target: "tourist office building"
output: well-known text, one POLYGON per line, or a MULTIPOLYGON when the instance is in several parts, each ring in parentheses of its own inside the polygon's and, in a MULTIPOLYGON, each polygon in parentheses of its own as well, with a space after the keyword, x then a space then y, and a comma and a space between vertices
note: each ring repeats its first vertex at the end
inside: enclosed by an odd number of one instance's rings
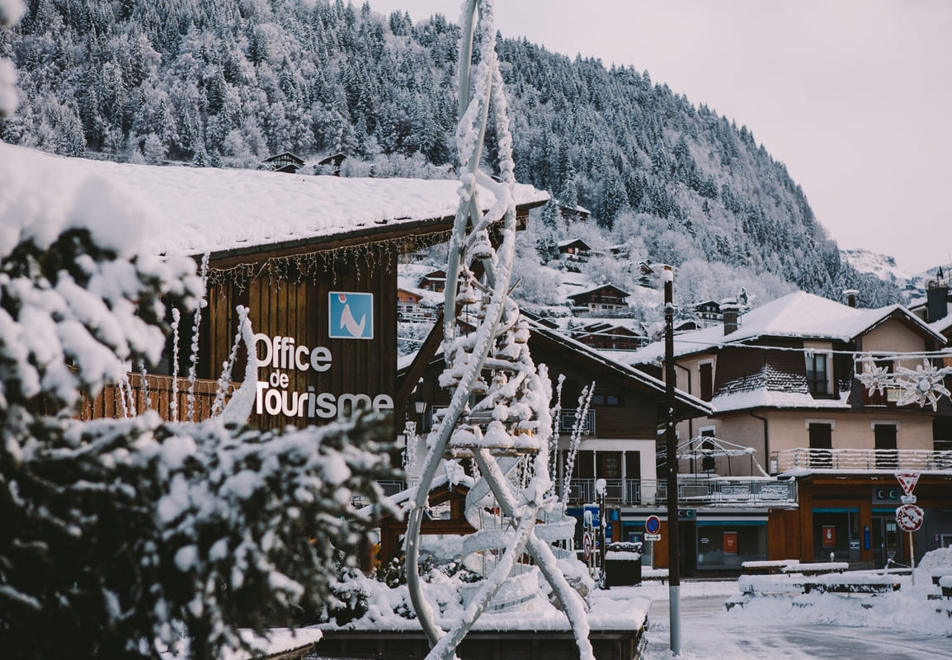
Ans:
MULTIPOLYGON (((177 329, 178 343, 170 340, 161 367, 148 375, 146 388, 135 370, 129 374, 135 410, 144 411, 147 396, 163 417, 184 419, 190 409, 195 420, 209 416, 221 370, 238 344, 231 370, 234 382, 245 374, 246 350, 236 339, 239 306, 247 307, 259 363, 255 401, 249 423, 263 429, 326 423, 361 407, 402 418, 404 406, 397 393, 397 264, 403 256, 448 239, 458 204, 458 181, 393 178, 350 178, 207 168, 160 167, 59 159, 65 163, 115 181, 150 210, 148 244, 156 254, 176 253, 189 255, 202 264, 206 281, 206 303, 198 317, 183 312, 177 329), (197 355, 195 380, 187 378, 193 352, 197 355), (186 404, 191 387, 195 405, 186 404)), ((120 416, 122 405, 114 387, 85 405, 83 416, 120 416)), ((530 209, 545 203, 548 195, 529 186, 515 185, 517 220, 524 224, 530 209)), ((488 207, 495 197, 486 189, 479 200, 488 207)))

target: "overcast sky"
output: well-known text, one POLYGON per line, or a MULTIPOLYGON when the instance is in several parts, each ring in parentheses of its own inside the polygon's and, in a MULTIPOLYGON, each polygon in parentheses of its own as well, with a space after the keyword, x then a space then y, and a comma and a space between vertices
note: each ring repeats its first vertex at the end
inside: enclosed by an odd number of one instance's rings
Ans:
MULTIPOLYGON (((747 127, 803 188, 817 217, 842 248, 865 248, 896 257, 899 266, 915 273, 952 260, 952 214, 950 208, 952 141, 952 0, 546 0, 500 0, 495 3, 497 29, 506 37, 524 36, 556 53, 600 57, 605 64, 631 65, 679 93, 747 127)), ((457 22, 462 4, 459 0, 369 0, 373 10, 385 13, 404 8, 416 22, 438 12, 457 22)))

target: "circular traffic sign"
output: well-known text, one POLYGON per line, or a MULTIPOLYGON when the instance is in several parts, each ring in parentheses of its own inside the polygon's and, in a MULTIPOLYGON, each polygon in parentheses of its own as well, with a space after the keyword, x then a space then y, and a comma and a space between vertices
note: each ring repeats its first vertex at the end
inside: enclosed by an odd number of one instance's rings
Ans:
POLYGON ((587 561, 590 559, 592 550, 592 538, 590 533, 586 531, 583 535, 583 551, 585 560, 587 561))
POLYGON ((896 519, 899 526, 903 531, 910 532, 917 531, 922 525, 924 517, 924 513, 921 508, 913 504, 905 504, 896 509, 896 519))
POLYGON ((656 515, 652 515, 646 518, 645 525, 645 531, 650 534, 656 534, 660 532, 661 524, 660 518, 656 515))

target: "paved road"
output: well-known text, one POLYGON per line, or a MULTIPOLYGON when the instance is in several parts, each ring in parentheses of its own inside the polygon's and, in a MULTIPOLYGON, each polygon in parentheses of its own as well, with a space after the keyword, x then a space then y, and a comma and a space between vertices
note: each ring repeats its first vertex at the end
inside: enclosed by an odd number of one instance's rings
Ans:
MULTIPOLYGON (((884 629, 825 624, 784 623, 761 619, 745 619, 727 612, 723 606, 724 596, 687 597, 681 597, 681 649, 683 658, 738 660, 752 658, 780 658, 801 659, 824 658, 868 660, 928 660, 952 657, 952 639, 884 629)), ((649 628, 644 659, 653 660, 672 657, 669 649, 668 602, 666 598, 653 601, 648 614, 649 628)))

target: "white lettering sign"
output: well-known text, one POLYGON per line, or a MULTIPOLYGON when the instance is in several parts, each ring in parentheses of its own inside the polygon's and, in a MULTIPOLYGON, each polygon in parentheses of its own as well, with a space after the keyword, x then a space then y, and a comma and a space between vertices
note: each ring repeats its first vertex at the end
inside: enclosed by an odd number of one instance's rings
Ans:
POLYGON ((359 410, 379 412, 394 409, 392 397, 386 394, 344 393, 337 395, 327 392, 316 392, 314 386, 308 386, 306 393, 286 390, 290 382, 288 371, 307 371, 326 372, 332 368, 332 355, 328 347, 318 346, 311 349, 303 345, 297 345, 294 337, 270 336, 259 332, 254 336, 257 367, 273 369, 266 380, 257 382, 256 414, 283 415, 289 417, 329 419, 350 417, 359 410))

